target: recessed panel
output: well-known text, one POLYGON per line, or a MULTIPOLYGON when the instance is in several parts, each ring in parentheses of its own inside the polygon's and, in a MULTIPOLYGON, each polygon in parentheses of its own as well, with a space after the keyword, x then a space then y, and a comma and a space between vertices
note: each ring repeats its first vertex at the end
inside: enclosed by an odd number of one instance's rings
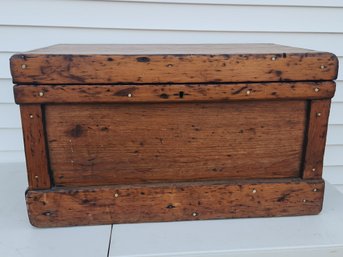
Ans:
POLYGON ((237 102, 133 104, 93 104, 47 105, 45 109, 46 125, 49 149, 50 165, 56 185, 95 185, 204 180, 230 179, 277 178, 299 177, 302 160, 307 106, 306 101, 241 101, 237 102))

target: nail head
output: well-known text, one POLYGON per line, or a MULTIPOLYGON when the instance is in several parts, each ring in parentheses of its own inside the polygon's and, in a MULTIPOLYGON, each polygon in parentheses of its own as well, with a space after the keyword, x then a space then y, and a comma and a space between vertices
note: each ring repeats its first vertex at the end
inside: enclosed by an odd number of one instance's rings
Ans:
POLYGON ((258 191, 255 189, 253 189, 252 192, 254 194, 258 191))
POLYGON ((27 67, 27 65, 26 64, 22 64, 21 67, 22 69, 26 69, 27 67))
POLYGON ((321 115, 321 113, 319 111, 316 115, 318 116, 316 117, 320 117, 321 115))
POLYGON ((198 214, 197 212, 193 212, 192 215, 193 216, 195 217, 199 215, 198 214))
POLYGON ((312 171, 315 172, 316 170, 316 168, 312 168, 312 171))
POLYGON ((251 90, 247 90, 246 94, 249 95, 251 94, 251 90))
POLYGON ((321 69, 325 69, 326 67, 323 65, 320 66, 321 69))
POLYGON ((129 92, 128 97, 132 97, 132 94, 130 93, 129 92))
POLYGON ((44 96, 44 92, 40 91, 42 92, 39 92, 39 96, 42 96, 40 97, 44 96))
POLYGON ((119 197, 119 195, 120 194, 116 193, 115 192, 114 197, 118 198, 116 197, 119 197))
POLYGON ((314 90, 315 92, 319 92, 321 90, 319 88, 315 88, 314 90))
POLYGON ((313 192, 317 192, 318 190, 319 189, 315 188, 314 187, 313 192))
POLYGON ((33 115, 31 114, 28 116, 32 119, 33 119, 33 115))
POLYGON ((275 61, 276 59, 275 55, 274 57, 271 58, 272 61, 275 61))

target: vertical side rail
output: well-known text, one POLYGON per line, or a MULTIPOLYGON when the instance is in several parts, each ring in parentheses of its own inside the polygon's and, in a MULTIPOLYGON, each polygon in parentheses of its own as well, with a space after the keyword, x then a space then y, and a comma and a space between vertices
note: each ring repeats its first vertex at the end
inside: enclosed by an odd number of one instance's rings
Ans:
POLYGON ((49 174, 49 170, 47 154, 43 121, 43 115, 42 106, 39 104, 24 104, 20 106, 22 126, 23 130, 23 135, 25 148, 26 162, 28 177, 29 189, 47 189, 51 188, 51 179, 49 174))
POLYGON ((328 124, 329 113, 330 111, 331 99, 324 99, 320 100, 312 100, 310 104, 310 110, 308 127, 307 136, 307 143, 305 147, 305 154, 303 174, 303 179, 317 179, 321 178, 322 174, 323 166, 323 159, 325 147, 327 130, 328 124))

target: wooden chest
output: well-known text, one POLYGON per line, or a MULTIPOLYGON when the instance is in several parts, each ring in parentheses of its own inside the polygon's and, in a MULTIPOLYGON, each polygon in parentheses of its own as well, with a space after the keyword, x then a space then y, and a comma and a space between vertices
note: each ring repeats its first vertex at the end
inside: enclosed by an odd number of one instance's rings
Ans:
POLYGON ((27 206, 31 224, 41 227, 140 222, 318 214, 321 210, 324 191, 322 169, 330 102, 334 94, 338 65, 337 57, 333 54, 270 44, 244 44, 240 45, 58 45, 12 56, 11 63, 16 103, 20 104, 26 156, 29 187, 26 193, 27 206))

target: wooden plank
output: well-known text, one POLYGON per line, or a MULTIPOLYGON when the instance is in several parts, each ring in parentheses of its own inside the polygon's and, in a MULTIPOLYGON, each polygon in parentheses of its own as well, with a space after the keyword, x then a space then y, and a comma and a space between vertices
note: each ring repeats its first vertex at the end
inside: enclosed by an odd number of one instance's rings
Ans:
POLYGON ((239 182, 235 181, 172 183, 164 183, 137 185, 127 185, 100 187, 78 188, 54 188, 50 190, 37 191, 31 190, 27 192, 26 199, 31 224, 38 227, 44 227, 101 224, 164 221, 195 220, 247 217, 261 217, 318 214, 321 210, 323 198, 324 186, 323 180, 308 181, 298 180, 244 181, 239 182))
POLYGON ((28 175, 29 189, 47 189, 51 187, 51 183, 48 169, 48 157, 47 157, 45 140, 43 122, 43 116, 42 109, 41 105, 36 104, 32 105, 20 105, 24 142, 25 148, 26 162, 28 175))
POLYGON ((308 129, 305 150, 305 155, 303 177, 304 179, 315 178, 321 178, 322 174, 324 153, 326 140, 326 136, 328 124, 328 120, 330 109, 331 99, 327 99, 325 100, 315 100, 311 101, 308 129))
POLYGON ((36 86, 28 85, 18 85, 14 87, 16 103, 84 103, 147 102, 162 102, 209 101, 261 100, 270 99, 309 99, 332 98, 335 91, 335 83, 330 80, 325 82, 293 82, 271 83, 255 83, 233 84, 195 84, 139 85, 70 85, 62 86, 40 85, 36 86))
POLYGON ((307 110, 306 101, 246 101, 242 102, 185 103, 135 104, 95 104, 46 105, 46 125, 51 169, 54 171, 54 180, 57 185, 71 185, 75 186, 119 184, 164 181, 173 181, 217 179, 269 178, 300 177, 303 144, 307 110))
POLYGON ((231 54, 277 54, 284 53, 288 54, 297 53, 317 53, 316 51, 312 50, 275 44, 261 43, 246 43, 244 44, 59 44, 42 48, 27 52, 29 54, 49 54, 62 55, 71 54, 80 55, 84 54, 89 55, 100 55, 104 54, 125 55, 160 55, 169 54, 173 55, 196 54, 204 55, 231 54))
POLYGON ((338 58, 330 53, 313 51, 270 44, 227 44, 225 45, 64 45, 51 47, 32 52, 15 55, 11 57, 11 69, 13 80, 16 84, 100 84, 123 83, 192 83, 235 82, 296 81, 334 80, 337 76, 338 64, 338 58))

